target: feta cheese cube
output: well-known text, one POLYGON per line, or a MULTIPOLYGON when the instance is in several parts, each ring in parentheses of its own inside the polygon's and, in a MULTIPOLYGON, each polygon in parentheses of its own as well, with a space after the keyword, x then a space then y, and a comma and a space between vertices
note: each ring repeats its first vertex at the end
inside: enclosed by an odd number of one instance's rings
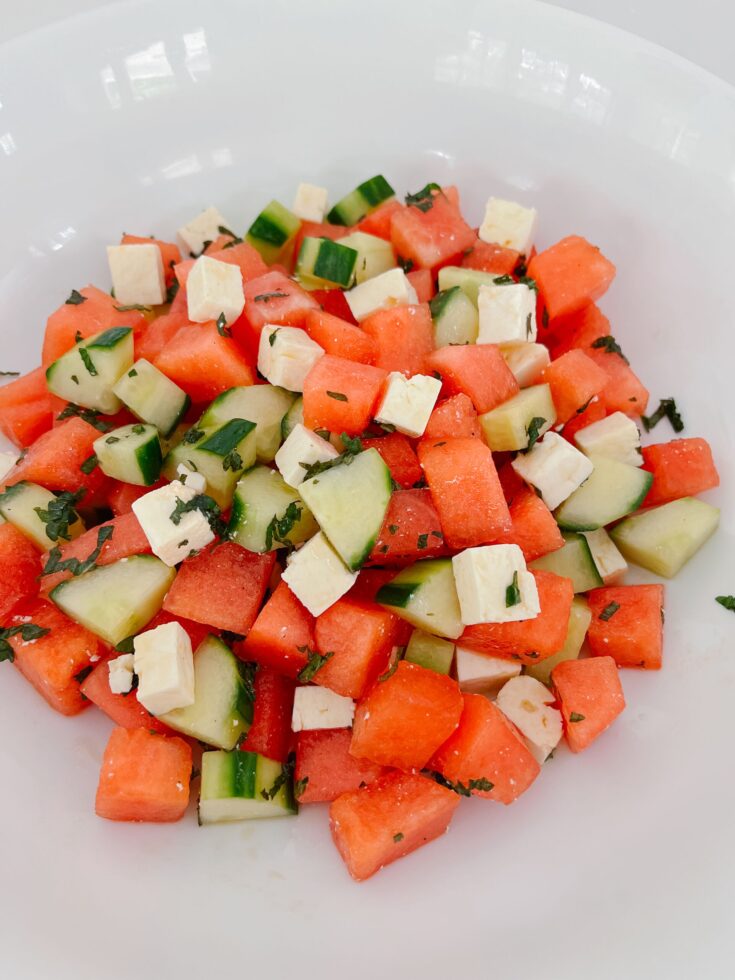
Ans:
POLYGON ((324 221, 324 217, 327 211, 328 193, 327 189, 308 183, 299 183, 291 211, 303 221, 320 223, 324 221))
POLYGON ((402 305, 412 305, 417 303, 418 299, 414 288, 401 268, 396 267, 366 281, 346 292, 345 297, 352 313, 356 320, 361 321, 375 311, 402 305))
POLYGON ((180 463, 177 468, 178 481, 185 485, 197 493, 203 493, 206 488, 206 479, 202 474, 192 469, 184 463, 180 463))
POLYGON ((548 508, 552 511, 571 495, 593 472, 593 463, 561 436, 553 432, 547 432, 541 440, 528 452, 515 458, 511 464, 516 473, 529 484, 537 489, 548 508))
POLYGON ((132 504, 132 510, 137 518, 154 554, 169 567, 173 567, 194 552, 200 550, 215 539, 206 516, 199 510, 191 510, 180 515, 180 522, 176 525, 171 518, 179 501, 186 503, 198 495, 196 490, 177 481, 145 494, 132 504))
POLYGON ((178 230, 178 236, 184 252, 188 253, 193 257, 200 255, 207 245, 217 239, 220 235, 219 227, 228 225, 226 220, 215 207, 209 207, 178 230))
POLYGON ((223 314, 227 324, 234 322, 240 315, 244 307, 244 295, 241 269, 237 265, 221 262, 209 256, 201 256, 194 264, 187 280, 188 319, 195 322, 217 321, 223 314))
POLYGON ((536 312, 536 295, 534 290, 522 283, 501 285, 480 285, 478 295, 479 327, 477 343, 526 342, 535 342, 537 335, 536 312))
POLYGON ((543 763, 562 738, 563 727, 561 712, 550 706, 556 698, 549 689, 536 679, 528 675, 523 675, 508 681, 499 692, 496 702, 497 706, 521 733, 529 749, 538 763, 543 763))
POLYGON ((318 462, 326 462, 336 458, 340 455, 333 445, 298 422, 275 455, 275 463, 284 480, 290 487, 297 488, 305 479, 306 467, 318 462))
POLYGON ((484 694, 490 696, 495 694, 508 680, 519 675, 522 668, 520 663, 505 659, 484 655, 457 645, 455 649, 457 680, 462 692, 484 694))
POLYGON ((614 459, 633 466, 642 466, 643 462, 640 446, 640 433, 634 421, 622 412, 618 411, 577 431, 574 438, 579 449, 587 455, 598 455, 614 459))
POLYGON ((541 373, 550 363, 550 355, 547 347, 540 343, 528 342, 511 342, 499 344, 502 355, 521 388, 529 387, 537 381, 541 373))
POLYGON ((496 623, 513 622, 534 618, 541 612, 535 578, 527 569, 523 554, 519 546, 514 544, 500 544, 467 549, 452 558, 453 572, 459 600, 462 623, 468 625, 492 622, 496 623), (513 590, 518 601, 508 605, 509 589, 513 590))
POLYGON ((291 726, 293 732, 323 729, 347 728, 352 725, 356 703, 352 699, 338 694, 327 688, 318 686, 298 687, 295 691, 291 726))
POLYGON ((15 452, 0 452, 0 483, 11 472, 21 457, 15 452))
POLYGON ((156 244, 128 244, 107 247, 107 254, 113 289, 116 302, 121 305, 154 305, 163 303, 166 298, 165 278, 161 253, 156 244))
POLYGON ((619 580, 629 568, 626 561, 604 528, 598 530, 582 532, 587 541, 594 562, 605 586, 619 580))
POLYGON ((258 370, 271 384, 279 386, 291 391, 302 392, 305 379, 313 366, 324 354, 323 348, 309 337, 303 329, 291 327, 281 327, 265 323, 260 335, 258 358, 258 370))
POLYGON ((289 557, 282 579, 313 616, 318 616, 332 605, 348 591, 357 579, 359 573, 350 571, 344 564, 323 533, 319 532, 289 557))
POLYGON ((519 251, 525 255, 529 255, 532 247, 537 225, 537 211, 533 208, 526 208, 516 202, 490 197, 487 202, 485 214, 477 236, 483 241, 519 251))
POLYGON ((430 376, 418 375, 408 378, 400 372, 390 372, 374 419, 380 423, 394 425, 396 430, 408 436, 417 438, 423 435, 442 386, 441 380, 430 376))
POLYGON ((122 654, 108 662, 108 680, 110 691, 114 694, 127 694, 132 688, 134 676, 134 659, 133 654, 122 654))
POLYGON ((192 645, 189 636, 178 622, 170 622, 139 634, 134 639, 134 669, 139 678, 137 694, 138 700, 152 715, 161 715, 178 708, 182 708, 193 704, 195 700, 195 678, 192 645))

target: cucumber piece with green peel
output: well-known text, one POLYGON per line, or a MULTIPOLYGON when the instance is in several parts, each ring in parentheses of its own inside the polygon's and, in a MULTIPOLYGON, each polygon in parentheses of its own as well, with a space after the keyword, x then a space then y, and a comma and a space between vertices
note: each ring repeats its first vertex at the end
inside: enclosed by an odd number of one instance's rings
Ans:
POLYGON ((123 405, 113 389, 116 383, 133 366, 133 332, 131 327, 114 327, 82 340, 50 365, 46 371, 47 386, 52 393, 72 403, 95 410, 103 414, 115 414, 123 405))
POLYGON ((229 508, 237 481, 244 470, 250 468, 256 461, 256 424, 249 420, 234 418, 215 428, 201 428, 197 425, 189 430, 180 443, 169 452, 164 461, 162 473, 169 480, 176 479, 179 464, 184 464, 202 474, 207 482, 207 492, 223 510, 229 508))
POLYGON ((298 424, 303 424, 303 396, 299 395, 292 404, 281 420, 281 436, 283 442, 298 424))
POLYGON ((420 560, 404 570, 378 590, 376 602, 389 608, 397 615, 420 629, 438 636, 454 640, 460 636, 464 629, 454 577, 451 558, 420 560))
POLYGON ((198 813, 200 825, 245 820, 294 815, 299 811, 294 798, 290 772, 281 763, 255 753, 236 750, 231 752, 219 751, 208 751, 202 754, 201 773, 201 786, 198 813))
POLYGON ((268 384, 236 387, 224 392, 212 401, 201 417, 198 424, 203 428, 216 427, 237 418, 250 420, 256 424, 256 457, 259 462, 267 463, 272 461, 282 441, 282 422, 295 400, 295 394, 279 387, 268 384))
POLYGON ((271 264, 276 263, 287 247, 297 234, 301 226, 301 220, 287 208, 276 200, 272 200, 260 213, 255 219, 246 233, 245 239, 256 248, 266 263, 271 264))
POLYGON ((298 490, 301 498, 310 510, 332 546, 350 570, 357 571, 367 559, 378 538, 391 496, 391 473, 376 449, 371 448, 356 455, 348 455, 334 465, 301 484, 298 490))
POLYGON ((190 406, 190 398, 183 390, 146 359, 139 359, 119 379, 113 387, 113 392, 132 413, 143 422, 156 426, 163 438, 168 437, 172 434, 190 406))
POLYGON ((561 548, 530 562, 529 568, 547 571, 572 580, 575 593, 583 593, 603 585, 603 580, 594 561, 589 544, 582 533, 566 532, 563 535, 565 543, 561 548))
POLYGON ((433 322, 435 344, 437 348, 450 345, 474 344, 477 339, 479 327, 479 317, 477 307, 459 285, 454 285, 437 293, 430 301, 430 310, 433 322))
POLYGON ((177 731, 220 749, 229 750, 234 748, 242 734, 247 732, 253 716, 253 702, 252 685, 246 677, 246 667, 222 640, 210 634, 194 651, 195 704, 176 709, 159 716, 162 722, 177 731))
POLYGON ((719 523, 720 512, 718 508, 696 498, 687 497, 645 511, 627 518, 610 530, 610 536, 626 560, 667 578, 673 577, 713 534, 719 523))
POLYGON ((410 662, 442 674, 449 675, 454 657, 454 644, 450 641, 430 634, 420 629, 415 629, 410 638, 403 659, 410 662))
POLYGON ((641 506, 649 490, 653 480, 652 474, 637 467, 607 457, 589 456, 594 466, 593 472, 583 484, 576 490, 555 510, 554 515, 560 527, 568 530, 585 531, 601 528, 632 513, 641 506))
POLYGON ((94 442, 93 447, 100 468, 105 475, 117 480, 134 485, 149 486, 156 482, 160 474, 162 463, 162 452, 157 427, 142 423, 136 423, 121 427, 101 436, 94 442))
POLYGON ((522 389, 514 396, 490 411, 479 417, 485 440, 492 451, 517 451, 527 449, 532 440, 534 444, 556 421, 556 412, 549 384, 539 384, 522 389))
POLYGON ((357 250, 344 244, 330 239, 305 236, 301 245, 295 268, 296 276, 305 280, 314 288, 348 287, 353 283, 358 256, 357 250))
POLYGON ((318 525, 296 490, 287 485, 278 472, 262 465, 256 465, 242 475, 236 486, 233 499, 229 529, 229 537, 248 550, 258 554, 284 547, 292 547, 306 540, 318 531, 318 525))
POLYGON ((385 178, 381 175, 377 175, 362 183, 356 188, 337 202, 327 214, 327 222, 338 225, 354 225, 385 202, 395 196, 395 192, 385 178))
POLYGON ((31 540, 38 549, 45 552, 67 540, 72 540, 85 532, 85 526, 74 508, 68 507, 66 516, 70 518, 60 529, 63 533, 54 536, 54 518, 65 499, 62 495, 58 496, 45 488, 30 482, 22 481, 6 488, 0 495, 0 516, 31 540))
POLYGON ((66 615, 100 637, 111 646, 115 646, 123 640, 141 631, 160 609, 177 572, 152 555, 135 555, 104 566, 99 566, 81 575, 62 582, 51 591, 50 598, 66 615))
POLYGON ((523 666, 524 673, 528 674, 548 686, 551 681, 551 672, 560 662, 578 658, 582 649, 592 616, 588 603, 581 596, 575 596, 572 602, 565 641, 561 650, 539 662, 523 666))
POLYGON ((357 253, 357 261, 355 267, 355 281, 358 285, 397 266, 395 252, 390 242, 376 236, 364 232, 356 231, 338 240, 339 244, 354 249, 357 253))
POLYGON ((478 300, 479 289, 481 285, 496 285, 499 279, 507 282, 507 277, 499 273, 495 273, 455 266, 445 266, 438 272, 438 287, 440 291, 449 290, 458 285, 476 307, 478 300))

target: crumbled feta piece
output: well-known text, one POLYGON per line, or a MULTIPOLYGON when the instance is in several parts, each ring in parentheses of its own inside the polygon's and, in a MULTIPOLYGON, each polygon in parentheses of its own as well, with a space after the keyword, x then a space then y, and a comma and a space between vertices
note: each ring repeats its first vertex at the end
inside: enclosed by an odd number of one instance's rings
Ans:
POLYGON ((304 480, 307 467, 319 462, 325 462, 337 458, 339 453, 332 444, 307 428, 299 422, 294 427, 276 454, 274 461, 285 482, 293 488, 297 488, 304 480))
POLYGON ((518 662, 496 657, 488 656, 460 646, 456 646, 455 651, 457 680, 462 692, 495 695, 502 685, 512 678, 521 674, 522 665, 518 662))
POLYGON ((178 525, 171 519, 176 510, 178 502, 187 503, 197 496, 197 491, 177 481, 173 482, 146 494, 132 504, 132 510, 137 518, 154 554, 169 567, 173 567, 194 552, 200 550, 215 539, 206 516, 198 509, 181 513, 178 525))
POLYGON ((529 749, 537 762, 543 763, 562 738, 563 727, 561 712, 550 705, 556 700, 551 691, 536 679, 528 675, 523 675, 508 681, 499 692, 496 703, 499 708, 521 733, 529 749))
POLYGON ((0 483, 11 472, 13 468, 18 462, 20 458, 19 454, 15 452, 9 452, 0 452, 0 483))
POLYGON ((239 266, 222 262, 209 256, 202 256, 196 260, 187 280, 187 298, 189 319, 194 322, 218 321, 223 315, 227 324, 234 322, 240 315, 244 307, 244 297, 242 272, 239 266))
POLYGON ((180 482, 198 493, 204 493, 206 486, 206 479, 202 474, 192 469, 184 463, 180 463, 177 468, 177 475, 180 482))
POLYGON ((320 223, 324 221, 324 217, 327 211, 328 193, 327 189, 308 183, 299 183, 291 211, 303 221, 320 223))
POLYGON ((195 678, 192 645, 189 635, 178 622, 170 622, 139 634, 134 638, 134 668, 139 680, 137 694, 138 700, 152 715, 161 715, 178 708, 182 708, 193 704, 195 700, 195 678))
POLYGON ((318 616, 332 605, 348 591, 357 579, 359 573, 350 571, 344 564, 323 533, 319 532, 296 551, 291 554, 282 578, 299 600, 313 616, 318 616))
POLYGON ((209 207, 178 230, 178 236, 184 251, 195 257, 199 255, 204 250, 208 243, 215 241, 220 235, 219 228, 227 226, 226 220, 215 207, 209 207))
POLYGON ((495 285, 484 284, 479 287, 478 298, 479 326, 477 343, 526 342, 535 342, 537 337, 536 310, 536 292, 522 282, 513 284, 495 285))
POLYGON ((389 270, 364 282, 344 294, 355 320, 361 321, 375 311, 402 305, 412 305, 417 303, 418 299, 414 288, 403 270, 397 267, 389 270))
POLYGON ((538 381, 540 374, 550 363, 550 355, 547 347, 540 343, 522 341, 518 342, 500 343, 500 350, 502 355, 521 388, 529 387, 538 381))
POLYGON ((423 435, 442 386, 441 381, 433 377, 419 374, 409 378, 399 372, 390 372, 375 415, 375 420, 381 423, 395 426, 396 430, 408 436, 417 438, 423 435))
POLYGON ((260 334, 258 357, 258 370, 271 384, 282 387, 290 391, 302 392, 306 377, 314 365, 324 354, 324 349, 309 337, 304 330, 288 326, 282 327, 265 323, 260 334))
POLYGON ((544 502, 550 510, 554 510, 576 490, 591 474, 594 468, 593 463, 582 453, 561 436, 553 432, 548 432, 527 453, 516 456, 511 465, 519 476, 539 491, 544 502))
POLYGON ((605 585, 610 584, 618 580, 624 575, 628 568, 626 561, 605 529, 601 528, 597 530, 582 532, 587 541, 592 558, 605 585))
POLYGON ((499 245, 529 255, 532 247, 537 225, 537 211, 533 208, 526 208, 516 202, 490 197, 487 202, 484 217, 477 236, 485 242, 499 245))
POLYGON ((108 680, 110 691, 114 694, 126 694, 132 689, 134 677, 134 659, 133 654, 122 654, 108 662, 108 680))
POLYGON ((535 578, 527 569, 523 554, 519 546, 514 544, 500 544, 468 548, 452 558, 453 572, 460 606, 462 623, 466 624, 514 622, 534 618, 541 612, 535 578))
POLYGON ((577 431, 574 437, 577 447, 588 456, 597 455, 614 459, 633 466, 642 466, 643 462, 640 446, 640 433, 635 422, 623 413, 618 411, 577 431))
POLYGON ((295 692, 291 727, 294 732, 309 730, 347 728, 352 725, 356 703, 350 698, 342 696, 325 687, 315 686, 297 687, 295 692))
POLYGON ((163 303, 166 298, 165 278, 161 253, 156 244, 127 244, 107 247, 107 254, 115 300, 119 305, 154 305, 163 303))

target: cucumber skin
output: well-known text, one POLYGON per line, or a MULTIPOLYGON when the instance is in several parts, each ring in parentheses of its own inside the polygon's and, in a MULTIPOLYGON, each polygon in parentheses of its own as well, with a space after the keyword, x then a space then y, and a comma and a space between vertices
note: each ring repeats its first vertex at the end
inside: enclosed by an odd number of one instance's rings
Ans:
MULTIPOLYGON (((564 530, 580 532, 598 530, 606 525, 594 522, 578 523, 559 517, 559 509, 563 508, 565 501, 557 510, 554 515, 560 528, 564 530)), ((622 515, 614 520, 621 520, 631 515, 641 507, 648 493, 653 482, 653 474, 647 473, 648 478, 643 480, 644 485, 639 495, 634 501, 633 505, 626 515, 622 515)), ((641 475, 647 472, 641 470, 641 475)))
POLYGON ((376 594, 375 601, 380 604, 391 606, 398 608, 406 608, 413 596, 420 583, 407 583, 404 585, 397 585, 393 583, 388 583, 380 588, 376 594))

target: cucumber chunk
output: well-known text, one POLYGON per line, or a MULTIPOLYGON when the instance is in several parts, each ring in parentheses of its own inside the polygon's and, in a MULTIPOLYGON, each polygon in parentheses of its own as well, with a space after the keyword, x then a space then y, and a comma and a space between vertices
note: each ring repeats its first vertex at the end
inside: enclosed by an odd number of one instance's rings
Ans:
POLYGON ((78 343, 49 366, 46 372, 47 386, 52 393, 68 401, 104 414, 115 414, 122 406, 122 402, 114 392, 113 387, 120 377, 133 366, 133 332, 131 327, 115 327, 102 332, 78 343))
POLYGON ((160 609, 165 596, 177 573, 153 555, 137 555, 106 565, 97 567, 75 578, 71 578, 57 585, 50 593, 51 600, 68 616, 113 646, 141 631, 160 609))
POLYGON ((363 232, 357 231, 338 240, 339 244, 357 251, 357 260, 355 268, 355 281, 358 285, 397 266, 394 249, 390 242, 376 236, 363 232))
POLYGON ((6 488, 0 496, 0 516, 31 540, 42 551, 46 551, 66 540, 72 540, 84 532, 85 526, 75 511, 71 511, 75 518, 69 522, 65 537, 59 540, 48 535, 49 524, 40 517, 39 510, 48 517, 50 505, 54 505, 60 498, 45 488, 33 483, 23 481, 6 488))
POLYGON ((454 657, 454 643, 430 634, 419 629, 415 629, 410 637, 403 659, 439 673, 449 675, 454 657))
POLYGON ((391 473, 376 449, 372 448, 353 456, 347 456, 344 461, 302 483, 299 488, 300 496, 309 508, 334 549, 352 572, 359 569, 368 557, 379 535, 391 495, 391 473))
POLYGON ((472 344, 477 340, 479 325, 478 311, 476 306, 458 284, 437 293, 430 301, 430 308, 434 329, 434 341, 437 348, 442 346, 472 344))
POLYGON ((422 630, 449 639, 457 639, 463 631, 459 604, 451 559, 424 559, 405 569, 378 591, 376 601, 392 610, 397 615, 422 630))
POLYGON ((242 751, 208 751, 203 754, 200 798, 198 811, 200 825, 215 823, 293 815, 299 811, 294 799, 290 776, 282 764, 255 753, 242 751))
POLYGON ((641 506, 650 488, 653 478, 651 474, 636 467, 607 457, 589 457, 595 468, 587 480, 556 509, 554 515, 560 527, 578 531, 599 529, 631 513, 641 506))
POLYGON ((282 420, 293 404, 296 395, 282 388, 267 384, 231 388, 215 398, 202 415, 198 425, 204 428, 215 427, 237 418, 250 420, 256 424, 256 457, 259 462, 272 462, 282 440, 282 420))
POLYGON ((455 266, 445 266, 438 272, 438 286, 440 291, 449 290, 458 285, 477 308, 479 288, 482 285, 491 285, 496 284, 496 280, 505 278, 499 274, 455 266))
POLYGON ((249 551, 260 553, 285 547, 293 546, 306 540, 318 531, 317 523, 302 501, 297 491, 288 486, 278 472, 262 465, 256 465, 246 472, 237 483, 232 504, 229 532, 230 538, 249 551))
POLYGON ((230 750, 234 748, 242 734, 246 733, 252 720, 253 705, 252 688, 246 681, 244 675, 245 667, 224 642, 210 634, 199 646, 194 654, 195 690, 195 701, 193 705, 175 709, 158 717, 162 722, 175 730, 221 749, 230 750))
POLYGON ((720 514, 719 509, 696 498, 688 497, 659 506, 623 520, 610 531, 610 535, 622 554, 627 560, 666 578, 672 578, 710 537, 718 526, 720 514))
POLYGON ((307 281, 311 288, 349 287, 353 282, 358 255, 356 250, 344 244, 327 239, 307 236, 303 240, 296 263, 295 272, 298 277, 307 281))
POLYGON ((303 396, 299 395, 285 414, 282 419, 281 424, 281 435, 283 442, 298 424, 303 424, 303 396))
POLYGON ((271 264, 277 262, 301 227, 301 220, 287 208, 276 200, 272 200, 260 213, 252 223, 245 237, 248 242, 256 248, 266 263, 271 264))
POLYGON ((207 492, 223 510, 229 508, 237 481, 242 472, 254 464, 256 455, 256 424, 249 420, 234 418, 215 428, 192 427, 178 445, 171 450, 164 460, 163 475, 170 480, 176 479, 178 466, 182 463, 201 473, 207 481, 207 492))
POLYGON ((561 650, 540 662, 524 666, 524 673, 528 674, 548 686, 550 682, 552 670, 561 662, 567 660, 577 659, 581 651, 592 616, 590 609, 585 599, 575 595, 572 603, 565 642, 561 650))
POLYGON ((163 437, 170 437, 190 406, 190 398, 183 390, 152 364, 144 359, 138 359, 130 369, 123 374, 113 387, 113 392, 132 413, 143 422, 156 426, 163 437))
POLYGON ((517 394, 494 409, 480 416, 480 420, 487 445, 494 451, 515 451, 527 449, 532 437, 534 442, 550 429, 556 420, 556 412, 549 385, 542 384, 525 388, 517 394))
POLYGON ((395 196, 395 192, 385 178, 381 175, 377 175, 362 183, 334 205, 327 215, 327 222, 339 225, 353 225, 373 211, 383 203, 395 196))
POLYGON ((162 464, 162 452, 157 428, 152 425, 138 423, 120 427, 107 434, 100 436, 94 443, 93 447, 101 470, 109 477, 132 485, 150 486, 158 479, 162 464))
POLYGON ((603 585, 603 580, 594 561, 589 544, 582 533, 564 533, 565 544, 559 549, 531 562, 529 568, 540 569, 568 578, 572 581, 575 593, 581 593, 603 585))

